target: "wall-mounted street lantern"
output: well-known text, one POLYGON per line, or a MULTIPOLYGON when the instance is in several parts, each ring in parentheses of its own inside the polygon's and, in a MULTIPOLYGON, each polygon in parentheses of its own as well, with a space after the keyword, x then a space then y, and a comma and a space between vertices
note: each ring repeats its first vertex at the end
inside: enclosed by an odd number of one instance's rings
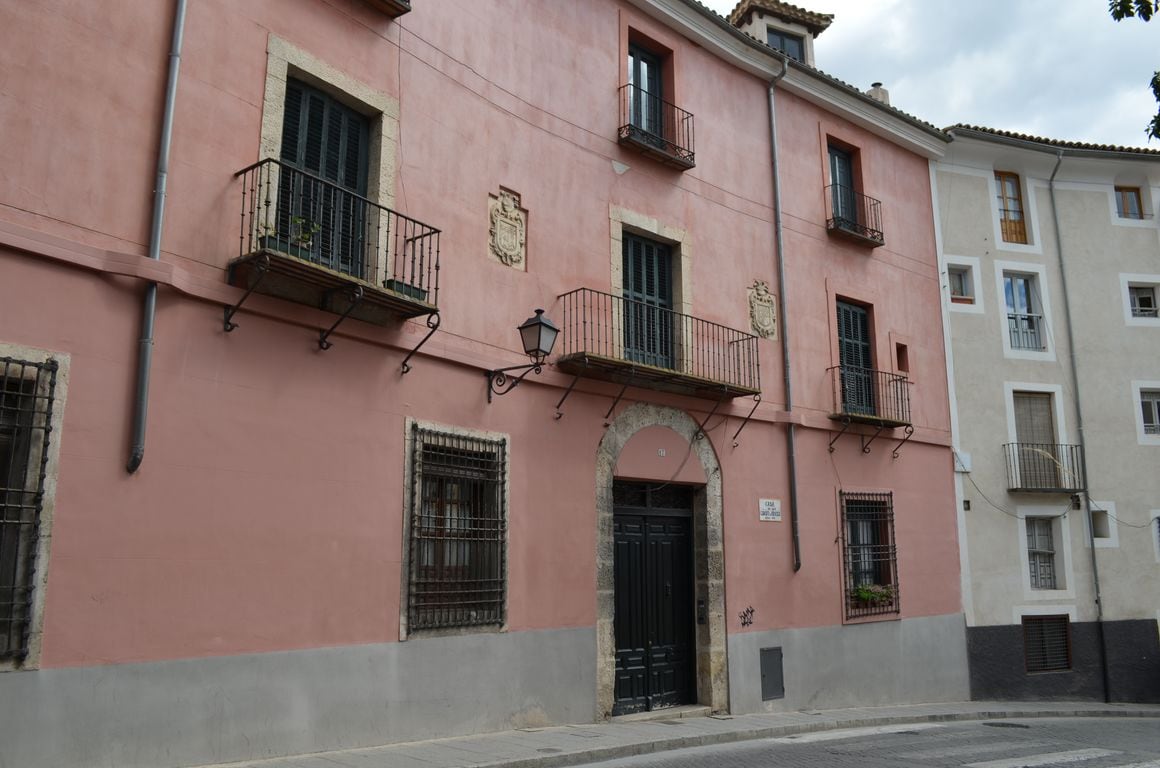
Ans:
POLYGON ((536 309, 533 317, 529 318, 518 327, 525 353, 531 358, 532 364, 513 366, 486 372, 488 383, 488 402, 491 403, 493 393, 497 395, 505 394, 513 389, 531 372, 540 374, 545 360, 551 352, 558 334, 559 330, 548 318, 544 317, 542 309, 536 309), (518 377, 512 378, 509 374, 515 371, 522 371, 518 377))

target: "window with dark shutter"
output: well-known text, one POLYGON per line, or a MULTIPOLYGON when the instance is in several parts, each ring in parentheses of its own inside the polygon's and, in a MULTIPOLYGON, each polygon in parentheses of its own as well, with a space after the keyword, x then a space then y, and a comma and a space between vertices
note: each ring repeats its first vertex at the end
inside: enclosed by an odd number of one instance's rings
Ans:
POLYGON ((367 150, 369 130, 368 119, 325 94, 298 81, 290 80, 287 85, 280 159, 294 170, 288 170, 280 177, 277 235, 284 239, 283 250, 291 247, 297 256, 350 275, 362 278, 368 210, 364 200, 367 186, 367 150))
POLYGON ((839 357, 843 413, 876 415, 873 381, 873 366, 868 311, 863 307, 839 301, 837 305, 837 321, 839 340, 839 357))
POLYGON ((626 233, 623 237, 623 276, 625 355, 630 360, 663 368, 673 369, 672 259, 670 246, 626 233))
POLYGON ((1027 673, 1067 670, 1071 669, 1071 656, 1069 618, 1066 614, 1053 616, 1023 616, 1022 621, 1027 673))

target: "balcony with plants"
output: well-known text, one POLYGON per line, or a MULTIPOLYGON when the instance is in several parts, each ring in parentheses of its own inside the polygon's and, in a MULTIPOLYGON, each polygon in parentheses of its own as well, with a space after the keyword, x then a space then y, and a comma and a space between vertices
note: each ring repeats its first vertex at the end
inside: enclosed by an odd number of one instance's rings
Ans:
POLYGON ((862 244, 877 247, 884 245, 884 237, 880 201, 859 192, 851 186, 840 184, 829 184, 825 189, 827 229, 832 235, 846 238, 862 244))
POLYGON ((665 164, 684 170, 695 167, 694 136, 694 118, 692 114, 636 85, 626 84, 619 89, 620 105, 620 126, 618 132, 618 142, 665 164))

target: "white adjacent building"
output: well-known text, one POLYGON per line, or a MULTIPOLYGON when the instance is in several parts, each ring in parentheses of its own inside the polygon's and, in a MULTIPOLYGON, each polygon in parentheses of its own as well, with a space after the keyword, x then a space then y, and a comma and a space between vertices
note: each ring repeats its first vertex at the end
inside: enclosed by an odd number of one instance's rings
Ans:
POLYGON ((1134 701, 1160 701, 1160 318, 1157 311, 1160 288, 1160 151, 1063 142, 971 126, 955 126, 946 158, 931 165, 937 240, 942 274, 956 453, 963 591, 973 698, 1083 698, 1134 701))

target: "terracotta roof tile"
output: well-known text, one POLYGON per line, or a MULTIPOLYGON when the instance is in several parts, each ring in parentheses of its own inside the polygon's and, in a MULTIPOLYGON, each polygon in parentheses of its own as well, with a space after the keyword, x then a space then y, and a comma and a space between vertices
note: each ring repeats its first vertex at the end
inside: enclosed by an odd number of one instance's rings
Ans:
POLYGON ((728 17, 729 22, 736 25, 744 22, 740 21, 753 11, 764 11, 783 19, 803 25, 815 36, 819 35, 830 25, 834 18, 833 14, 826 14, 814 12, 779 0, 740 0, 728 17))
POLYGON ((1141 147, 1130 147, 1054 139, 992 128, 959 123, 945 128, 946 132, 967 131, 1013 139, 1065 149, 1152 155, 1160 156, 1160 149, 1141 147))

